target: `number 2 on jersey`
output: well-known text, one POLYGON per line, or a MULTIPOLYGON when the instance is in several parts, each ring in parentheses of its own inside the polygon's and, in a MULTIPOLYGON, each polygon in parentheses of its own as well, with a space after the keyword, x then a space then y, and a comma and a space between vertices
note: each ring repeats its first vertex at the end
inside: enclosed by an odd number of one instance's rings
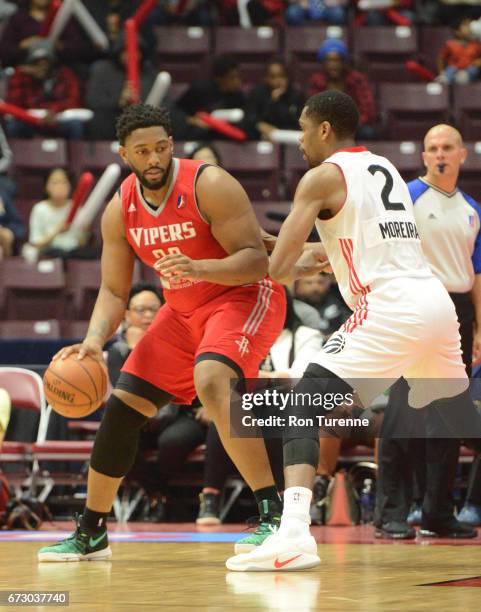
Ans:
POLYGON ((393 186, 393 177, 385 167, 378 165, 374 164, 368 167, 368 171, 374 176, 375 173, 380 172, 384 175, 385 179, 385 183, 383 188, 381 192, 381 199, 384 206, 386 210, 405 210, 404 205, 400 202, 390 202, 390 197, 393 186))

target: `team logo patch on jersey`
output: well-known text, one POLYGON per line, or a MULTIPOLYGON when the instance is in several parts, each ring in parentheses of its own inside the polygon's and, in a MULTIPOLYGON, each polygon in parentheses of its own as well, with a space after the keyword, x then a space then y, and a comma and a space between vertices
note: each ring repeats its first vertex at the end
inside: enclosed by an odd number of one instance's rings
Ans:
POLYGON ((241 336, 241 338, 237 340, 235 340, 235 342, 238 346, 239 352, 242 357, 250 352, 249 349, 249 340, 245 336, 241 336))
POLYGON ((341 332, 337 332, 332 335, 330 339, 323 345, 322 350, 327 353, 333 354, 340 353, 344 349, 346 342, 345 336, 341 332))
POLYGON ((179 209, 183 208, 185 204, 185 200, 183 195, 179 195, 177 201, 177 206, 176 204, 177 209, 179 209))
POLYGON ((135 212, 137 211, 135 210, 137 210, 135 205, 133 202, 129 205, 128 209, 128 213, 135 212))

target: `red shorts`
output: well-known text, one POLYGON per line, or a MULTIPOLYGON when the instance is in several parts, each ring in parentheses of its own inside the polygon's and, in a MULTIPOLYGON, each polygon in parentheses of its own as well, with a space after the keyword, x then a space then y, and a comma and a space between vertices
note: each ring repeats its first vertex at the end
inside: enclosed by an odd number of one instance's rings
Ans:
POLYGON ((282 286, 266 278, 259 283, 241 287, 235 287, 206 304, 189 313, 181 313, 166 305, 162 306, 153 322, 132 351, 121 371, 137 376, 173 396, 178 403, 191 403, 197 394, 194 386, 193 371, 197 358, 206 353, 213 353, 225 357, 238 368, 245 378, 257 377, 259 366, 283 329, 285 318, 285 294, 282 286))

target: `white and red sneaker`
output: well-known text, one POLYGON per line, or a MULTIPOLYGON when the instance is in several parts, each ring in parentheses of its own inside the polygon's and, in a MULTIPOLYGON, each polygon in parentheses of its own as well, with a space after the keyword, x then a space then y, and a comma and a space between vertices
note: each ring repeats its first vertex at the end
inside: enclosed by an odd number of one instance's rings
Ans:
POLYGON ((317 553, 317 545, 314 538, 309 534, 292 538, 283 537, 278 532, 267 538, 263 543, 250 552, 233 556, 226 561, 227 569, 240 572, 259 571, 294 571, 313 568, 319 565, 321 561, 317 553))

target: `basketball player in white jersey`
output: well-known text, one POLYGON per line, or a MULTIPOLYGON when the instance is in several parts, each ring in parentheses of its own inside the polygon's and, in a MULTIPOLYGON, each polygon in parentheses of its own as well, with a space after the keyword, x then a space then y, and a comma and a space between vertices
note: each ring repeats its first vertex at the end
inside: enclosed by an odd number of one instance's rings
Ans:
MULTIPOLYGON (((294 392, 311 394, 356 392, 365 407, 402 375, 411 386, 409 397, 411 407, 420 408, 437 399, 443 399, 439 412, 447 428, 456 436, 457 419, 468 425, 473 436, 481 437, 481 421, 467 393, 468 381, 461 356, 458 322, 453 304, 441 282, 434 277, 423 255, 408 189, 396 169, 388 160, 353 144, 358 121, 358 111, 352 99, 340 91, 326 91, 311 97, 302 111, 300 147, 311 168, 299 183, 291 212, 282 227, 271 258, 270 273, 276 280, 287 280, 302 251, 304 243, 315 224, 345 301, 353 311, 352 316, 330 339, 307 369, 294 392), (422 384, 421 378, 437 378, 439 384, 422 384)), ((291 430, 284 442, 285 491, 283 513, 279 530, 251 552, 230 558, 226 564, 231 571, 293 570, 314 567, 320 563, 315 542, 309 531, 309 510, 319 451, 318 436, 291 430)), ((291 414, 330 414, 325 410, 290 405, 291 414)), ((479 449, 481 440, 472 441, 479 449)))

